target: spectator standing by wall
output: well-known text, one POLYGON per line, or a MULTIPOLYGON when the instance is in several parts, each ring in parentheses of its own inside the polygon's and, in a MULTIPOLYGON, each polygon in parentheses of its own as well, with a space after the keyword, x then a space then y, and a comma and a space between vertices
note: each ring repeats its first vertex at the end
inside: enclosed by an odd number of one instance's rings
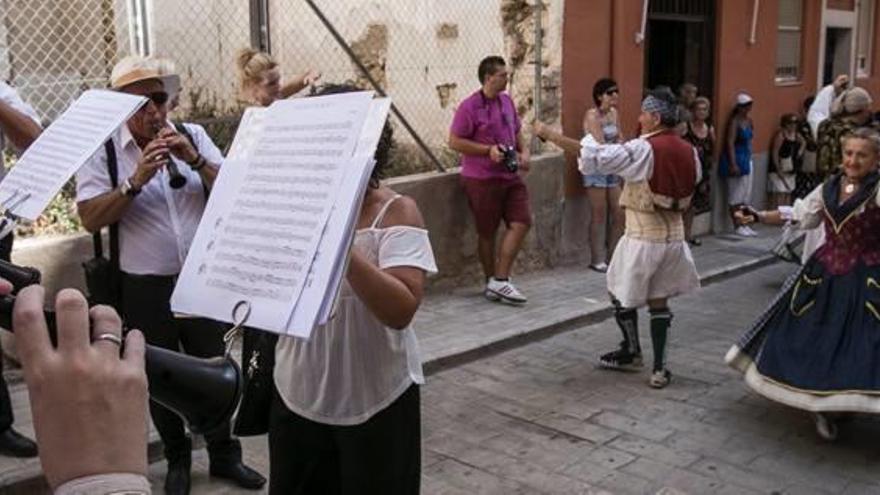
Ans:
POLYGON ((693 246, 701 246, 701 241, 693 235, 692 230, 693 219, 695 214, 707 211, 711 208, 711 172, 713 167, 716 137, 714 128, 709 122, 711 103, 707 97, 697 97, 690 106, 691 121, 686 123, 686 129, 685 138, 697 151, 702 173, 701 178, 696 187, 693 200, 690 207, 684 214, 684 222, 686 239, 693 246))
MULTIPOLYGON (((591 208, 590 236, 591 254, 590 269, 603 273, 607 271, 607 263, 613 253, 615 247, 623 233, 625 218, 620 203, 620 198, 622 181, 619 176, 603 174, 588 174, 582 176, 591 208), (608 228, 610 218, 610 231, 608 228)), ((617 106, 619 102, 619 87, 613 79, 603 77, 595 83, 591 95, 596 106, 586 112, 583 124, 585 134, 591 135, 597 142, 612 144, 622 142, 617 106)))
POLYGON ((521 131, 521 125, 514 102, 505 91, 508 83, 508 74, 504 58, 490 55, 482 60, 478 69, 478 77, 482 87, 462 102, 457 109, 450 130, 449 147, 461 154, 461 182, 475 221, 478 237, 478 254, 486 280, 484 295, 487 299, 511 304, 523 304, 528 300, 513 284, 510 277, 511 269, 532 222, 527 186, 520 175, 528 172, 530 155, 521 131), (502 220, 506 227, 499 246, 496 241, 502 220))
POLYGON ((797 115, 788 112, 780 118, 780 126, 773 138, 768 171, 768 192, 770 196, 770 208, 773 208, 790 204, 793 191, 795 190, 796 174, 801 168, 805 145, 804 141, 797 131, 798 123, 797 115))
MULTIPOLYGON (((754 132, 754 125, 750 115, 753 105, 753 98, 745 92, 740 92, 736 97, 734 108, 728 119, 719 164, 719 174, 725 181, 727 189, 727 199, 730 214, 732 218, 740 205, 748 203, 751 195, 752 151, 752 143, 754 132)), ((756 231, 745 225, 735 227, 736 234, 746 237, 752 237, 757 235, 756 231)))

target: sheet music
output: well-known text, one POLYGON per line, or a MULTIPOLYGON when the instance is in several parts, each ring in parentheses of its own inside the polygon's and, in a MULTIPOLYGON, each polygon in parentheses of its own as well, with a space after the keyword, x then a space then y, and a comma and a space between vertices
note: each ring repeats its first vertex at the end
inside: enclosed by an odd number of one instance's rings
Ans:
POLYGON ((369 92, 275 102, 266 110, 262 120, 254 117, 241 132, 256 132, 259 137, 254 145, 232 150, 233 160, 224 164, 172 299, 172 310, 229 321, 234 304, 244 300, 252 304, 248 326, 285 333, 292 310, 300 295, 342 180, 344 169, 354 150, 372 97, 369 92))
POLYGON ((89 90, 84 93, 59 117, 54 121, 22 155, 16 164, 0 184, 0 202, 8 204, 10 198, 17 193, 30 193, 29 198, 10 210, 16 215, 34 221, 76 171, 84 164, 118 127, 122 125, 147 101, 144 97, 105 90, 89 90))
POLYGON ((326 318, 321 320, 328 298, 331 306, 339 287, 333 278, 342 279, 335 275, 337 271, 344 273, 344 267, 349 251, 365 190, 374 162, 372 158, 360 156, 350 159, 340 185, 336 203, 328 221, 309 273, 307 283, 292 313, 286 333, 307 339, 316 324, 326 322, 326 318))
POLYGON ((383 98, 374 98, 371 102, 369 112, 363 126, 354 154, 356 156, 373 157, 376 151, 377 146, 389 114, 390 108, 392 103, 390 98, 385 97, 383 98))
POLYGON ((256 145, 265 121, 266 113, 268 109, 264 107, 248 107, 244 111, 240 120, 239 126, 228 153, 226 160, 245 160, 249 157, 256 145))
POLYGON ((374 166, 373 157, 390 109, 391 100, 387 98, 372 99, 354 154, 355 158, 345 168, 345 176, 315 257, 307 282, 300 299, 294 309, 288 329, 288 334, 307 338, 316 324, 326 323, 335 302, 345 270, 346 262, 364 193, 374 166))

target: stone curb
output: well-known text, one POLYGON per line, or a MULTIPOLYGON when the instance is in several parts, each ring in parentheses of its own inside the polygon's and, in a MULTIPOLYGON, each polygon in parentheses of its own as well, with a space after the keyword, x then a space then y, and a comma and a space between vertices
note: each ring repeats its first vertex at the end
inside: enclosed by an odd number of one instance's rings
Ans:
MULTIPOLYGON (((612 316, 612 307, 609 305, 603 308, 587 311, 575 316, 549 322, 541 327, 524 329, 513 335, 504 335, 494 340, 490 339, 470 348, 452 350, 447 354, 434 357, 423 362, 424 374, 429 375, 534 342, 549 338, 555 335, 583 326, 600 322, 612 316)), ((754 259, 708 271, 700 277, 701 284, 705 286, 736 277, 780 261, 774 254, 766 254, 754 259)))

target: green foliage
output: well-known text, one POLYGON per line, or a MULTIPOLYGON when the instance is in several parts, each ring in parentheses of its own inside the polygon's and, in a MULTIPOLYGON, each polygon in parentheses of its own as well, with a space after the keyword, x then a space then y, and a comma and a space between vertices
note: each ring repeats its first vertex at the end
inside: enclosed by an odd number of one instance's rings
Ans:
POLYGON ((29 237, 49 235, 59 235, 75 233, 81 231, 82 227, 75 206, 75 188, 74 181, 70 180, 62 189, 61 193, 54 198, 44 212, 35 222, 22 224, 17 227, 16 232, 17 237, 29 237))
MULTIPOLYGON (((76 210, 74 201, 75 197, 75 185, 72 179, 53 200, 41 216, 34 222, 24 222, 17 227, 16 235, 20 237, 28 237, 46 235, 68 234, 78 232, 82 229, 76 210)), ((12 153, 4 153, 3 162, 5 169, 9 170, 17 159, 12 153)))

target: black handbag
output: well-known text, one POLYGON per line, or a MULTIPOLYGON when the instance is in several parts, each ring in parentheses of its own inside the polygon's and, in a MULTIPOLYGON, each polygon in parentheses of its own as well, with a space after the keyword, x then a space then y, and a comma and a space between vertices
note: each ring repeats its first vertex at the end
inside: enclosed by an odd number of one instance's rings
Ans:
POLYGON ((273 333, 249 328, 244 328, 242 342, 242 366, 244 378, 243 394, 233 429, 234 434, 238 436, 256 436, 268 433, 270 412, 274 391, 274 381, 273 377, 275 360, 275 351, 278 335, 273 333))
MULTIPOLYGON (((103 256, 103 242, 101 230, 93 234, 94 257, 83 263, 89 303, 91 305, 103 304, 114 307, 117 311, 121 311, 121 272, 119 262, 119 236, 118 223, 114 223, 109 226, 109 259, 103 256)), ((109 140, 104 143, 107 160, 107 166, 111 184, 114 189, 118 186, 117 160, 113 140, 109 140)))

